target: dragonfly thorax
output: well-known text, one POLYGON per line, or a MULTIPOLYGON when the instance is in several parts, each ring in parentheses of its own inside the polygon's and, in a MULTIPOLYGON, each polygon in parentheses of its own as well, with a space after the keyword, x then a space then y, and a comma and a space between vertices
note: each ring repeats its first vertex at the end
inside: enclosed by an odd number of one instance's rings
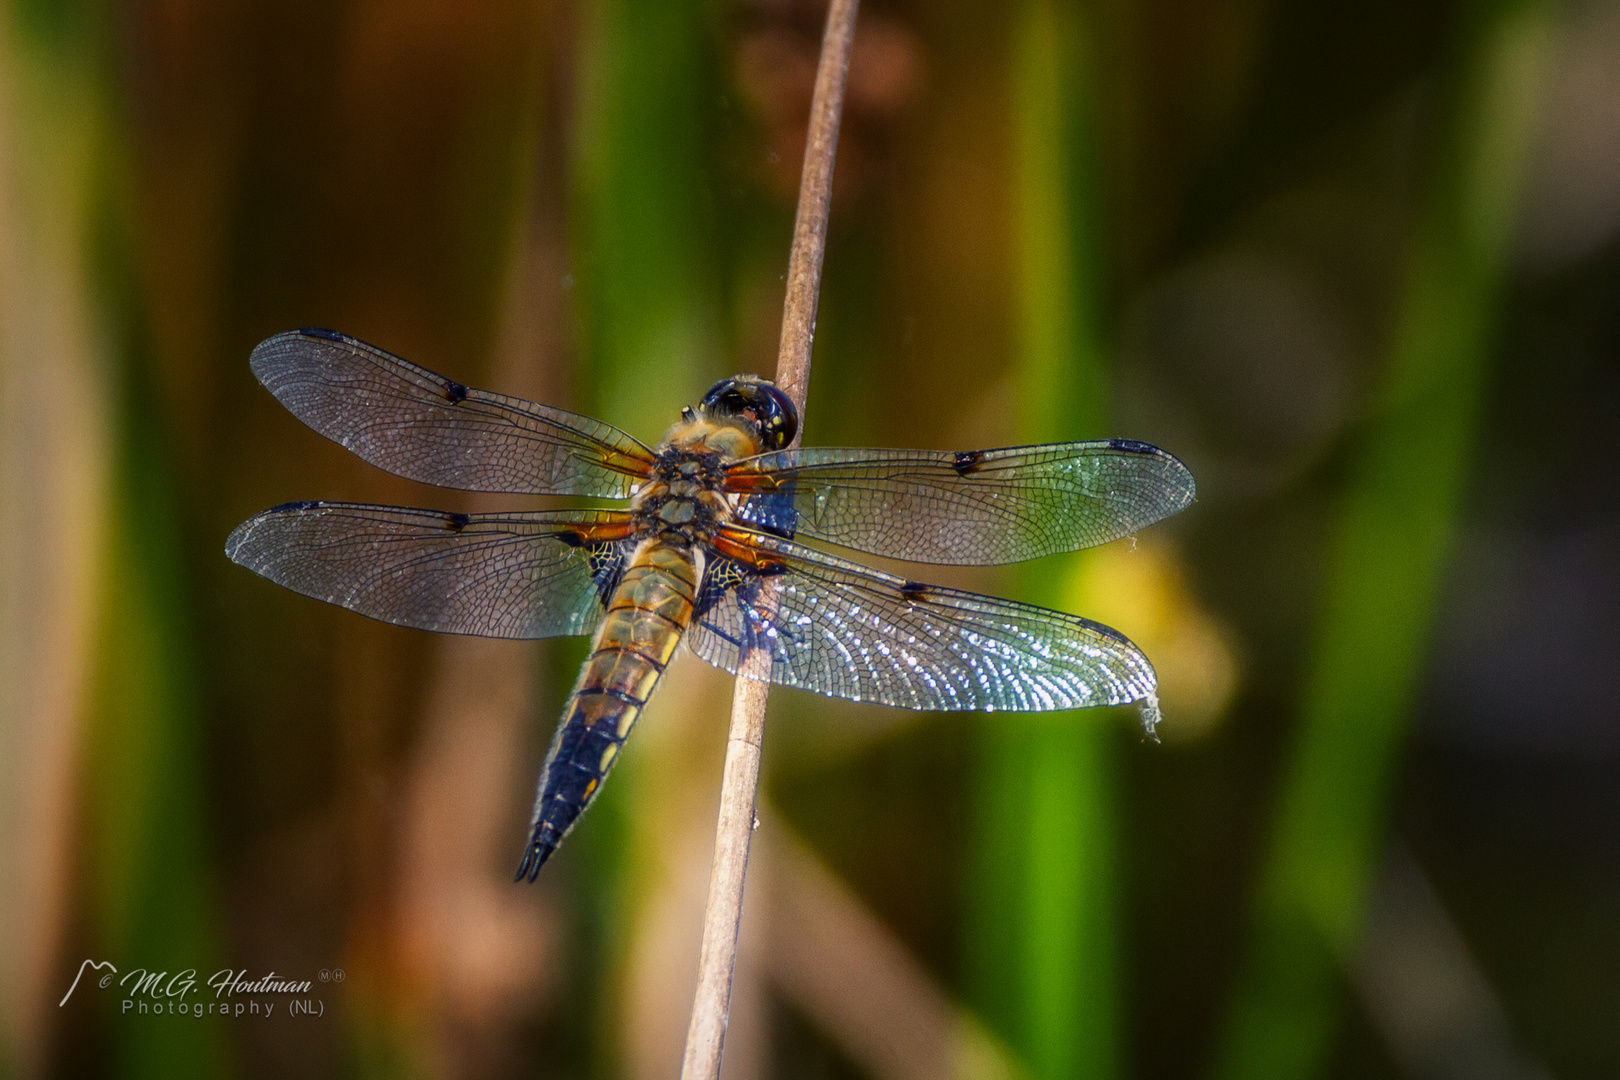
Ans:
POLYGON ((651 477, 634 498, 632 509, 642 530, 683 546, 698 544, 710 538, 716 529, 734 518, 732 506, 722 488, 725 473, 722 454, 706 449, 689 449, 667 444, 657 454, 651 477))

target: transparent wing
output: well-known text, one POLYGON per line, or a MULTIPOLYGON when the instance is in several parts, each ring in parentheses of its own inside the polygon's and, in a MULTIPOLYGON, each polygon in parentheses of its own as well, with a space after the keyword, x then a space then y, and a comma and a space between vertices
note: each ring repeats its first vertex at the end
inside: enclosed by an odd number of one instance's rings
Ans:
POLYGON ((1196 495, 1192 475, 1176 457, 1148 444, 1118 439, 955 453, 926 451, 816 448, 775 452, 744 460, 729 469, 727 488, 745 495, 738 512, 743 520, 784 537, 806 536, 867 553, 921 563, 983 565, 1012 563, 1101 544, 1127 535, 1185 508, 1196 495))
POLYGON ((746 559, 715 552, 709 558, 688 643, 707 662, 735 674, 746 649, 769 649, 772 682, 840 698, 921 710, 958 711, 1049 711, 1153 699, 1157 680, 1141 650, 1114 630, 1078 617, 1003 599, 906 581, 770 536, 727 530, 721 550, 747 551, 746 559))
POLYGON ((628 434, 594 419, 514 398, 470 388, 358 340, 328 330, 306 329, 275 335, 254 348, 249 364, 259 381, 302 422, 380 468, 416 481, 469 490, 623 498, 648 473, 652 453, 628 434))
POLYGON ((441 632, 504 638, 538 638, 590 634, 601 618, 604 601, 617 581, 628 546, 629 515, 615 510, 466 515, 438 511, 330 502, 301 502, 271 508, 242 523, 229 537, 225 553, 234 561, 287 588, 385 622, 441 632))

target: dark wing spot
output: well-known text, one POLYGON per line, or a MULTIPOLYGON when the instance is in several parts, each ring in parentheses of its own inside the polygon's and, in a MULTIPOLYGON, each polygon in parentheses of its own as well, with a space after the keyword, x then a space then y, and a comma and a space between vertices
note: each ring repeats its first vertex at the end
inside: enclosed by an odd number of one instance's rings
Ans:
POLYGON ((344 335, 327 329, 314 327, 299 328, 298 333, 305 336, 327 340, 341 342, 348 340, 344 335))
POLYGON ((742 584, 746 577, 740 562, 714 552, 709 559, 694 607, 693 618, 694 625, 701 623, 706 614, 730 591, 742 584))
POLYGON ((1133 440, 1116 438, 1109 440, 1108 444, 1110 449, 1131 453, 1156 455, 1162 452, 1153 445, 1133 440))
POLYGON ((445 527, 451 531, 458 533, 464 530, 470 523, 470 516, 464 513, 446 513, 445 518, 445 527))
POLYGON ((446 380, 444 391, 447 400, 454 404, 458 404, 465 400, 470 392, 468 387, 453 380, 446 380))
POLYGON ((757 563, 749 564, 711 550, 711 555, 699 589, 692 619, 693 625, 700 625, 711 610, 729 593, 735 591, 750 602, 757 593, 761 578, 783 574, 787 568, 784 562, 761 559, 757 563))
POLYGON ((317 509, 327 505, 322 501, 309 501, 294 501, 283 503, 266 510, 264 514, 295 512, 317 509))
POLYGON ((559 542, 573 548, 581 548, 584 544, 584 539, 581 534, 573 531, 560 531, 553 536, 559 542))
POLYGON ((965 476, 979 471, 985 456, 983 451, 956 452, 952 466, 959 475, 965 476))
POLYGON ((930 587, 926 584, 910 581, 905 581, 900 588, 901 597, 910 605, 926 598, 930 592, 930 587))
POLYGON ((605 606, 609 603, 622 579, 625 567, 625 552, 622 544, 610 542, 590 545, 587 550, 593 579, 596 583, 600 602, 605 606))
POLYGON ((1109 639, 1125 645, 1131 645, 1130 639, 1123 634, 1109 626, 1087 619, 1080 619, 1089 629, 1109 639))

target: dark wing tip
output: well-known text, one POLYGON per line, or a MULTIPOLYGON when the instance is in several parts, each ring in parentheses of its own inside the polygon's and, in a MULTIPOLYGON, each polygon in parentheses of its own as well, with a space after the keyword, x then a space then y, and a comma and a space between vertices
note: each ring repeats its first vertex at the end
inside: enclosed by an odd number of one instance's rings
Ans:
POLYGON ((1192 504, 1196 500, 1197 494, 1196 481, 1190 469, 1174 455, 1165 454, 1172 463, 1184 482, 1182 487, 1181 500, 1176 511, 1184 509, 1192 504))
POLYGON ((294 501, 280 504, 260 512, 237 526, 228 537, 224 549, 226 556, 232 561, 257 571, 261 568, 250 553, 244 551, 257 527, 270 518, 322 508, 328 504, 322 501, 294 501))
POLYGON ((1195 479, 1191 471, 1179 458, 1161 449, 1155 450, 1167 466, 1168 475, 1175 478, 1177 489, 1177 500, 1172 513, 1185 509, 1195 501, 1197 492, 1195 479))
POLYGON ((269 380, 286 374, 289 366, 297 367, 300 343, 310 340, 330 342, 353 347, 363 347, 364 343, 345 334, 318 327, 304 327, 273 335, 260 342, 253 350, 249 357, 250 368, 261 383, 269 385, 269 380))
POLYGON ((325 500, 299 500, 279 504, 256 515, 255 519, 263 517, 267 515, 310 510, 322 508, 330 504, 325 500))
POLYGON ((235 528, 228 536, 224 548, 224 553, 230 561, 240 564, 242 560, 238 557, 250 527, 256 519, 251 519, 235 528))
POLYGON ((249 357, 250 369, 259 382, 274 391, 269 383, 286 368, 288 348, 296 348, 295 342, 313 332, 309 330, 295 330, 277 334, 265 339, 255 346, 249 357))
POLYGON ((1152 444, 1129 439, 1116 438, 1106 441, 1109 449, 1124 453, 1154 458, 1165 466, 1165 479, 1172 482, 1175 498, 1174 504, 1167 508, 1167 516, 1184 509, 1196 499, 1196 482, 1189 468, 1176 456, 1152 444))
POLYGON ((1148 662, 1145 654, 1128 636, 1108 625, 1076 615, 1067 616, 1088 630, 1114 643, 1126 646, 1139 655, 1143 662, 1148 662))
POLYGON ((252 533, 264 518, 265 513, 261 513, 238 525, 228 536, 223 552, 233 563, 255 569, 250 560, 251 556, 245 549, 249 545, 252 533))

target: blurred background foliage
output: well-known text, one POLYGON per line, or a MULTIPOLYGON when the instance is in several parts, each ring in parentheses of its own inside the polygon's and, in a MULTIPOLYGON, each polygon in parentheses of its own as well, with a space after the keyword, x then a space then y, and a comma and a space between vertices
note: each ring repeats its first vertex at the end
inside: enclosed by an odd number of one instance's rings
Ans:
MULTIPOLYGON (((1165 445, 1199 477, 1196 506, 1133 541, 1000 573, 930 569, 924 576, 1076 610, 1131 634, 1160 668, 1164 742, 1144 742, 1131 709, 1040 717, 925 716, 775 694, 726 1077, 1595 1078, 1620 1073, 1620 306, 1620 7, 1611 0, 1269 5, 1252 0, 866 0, 855 45, 806 430, 808 444, 970 447, 1115 434, 1165 445)), ((519 502, 421 488, 376 472, 302 428, 251 380, 245 357, 263 336, 298 325, 337 327, 465 381, 597 414, 649 441, 715 377, 771 368, 822 6, 816 0, 7 1, 0 8, 0 1027, 0 1076, 674 1076, 695 972, 729 684, 694 660, 676 665, 604 796, 534 888, 510 885, 534 777, 581 646, 440 639, 374 623, 280 591, 226 562, 220 546, 236 522, 277 501, 319 497, 471 509, 519 502), (135 968, 311 978, 322 1017, 132 1017, 87 983, 57 1006, 84 957, 135 968)))

